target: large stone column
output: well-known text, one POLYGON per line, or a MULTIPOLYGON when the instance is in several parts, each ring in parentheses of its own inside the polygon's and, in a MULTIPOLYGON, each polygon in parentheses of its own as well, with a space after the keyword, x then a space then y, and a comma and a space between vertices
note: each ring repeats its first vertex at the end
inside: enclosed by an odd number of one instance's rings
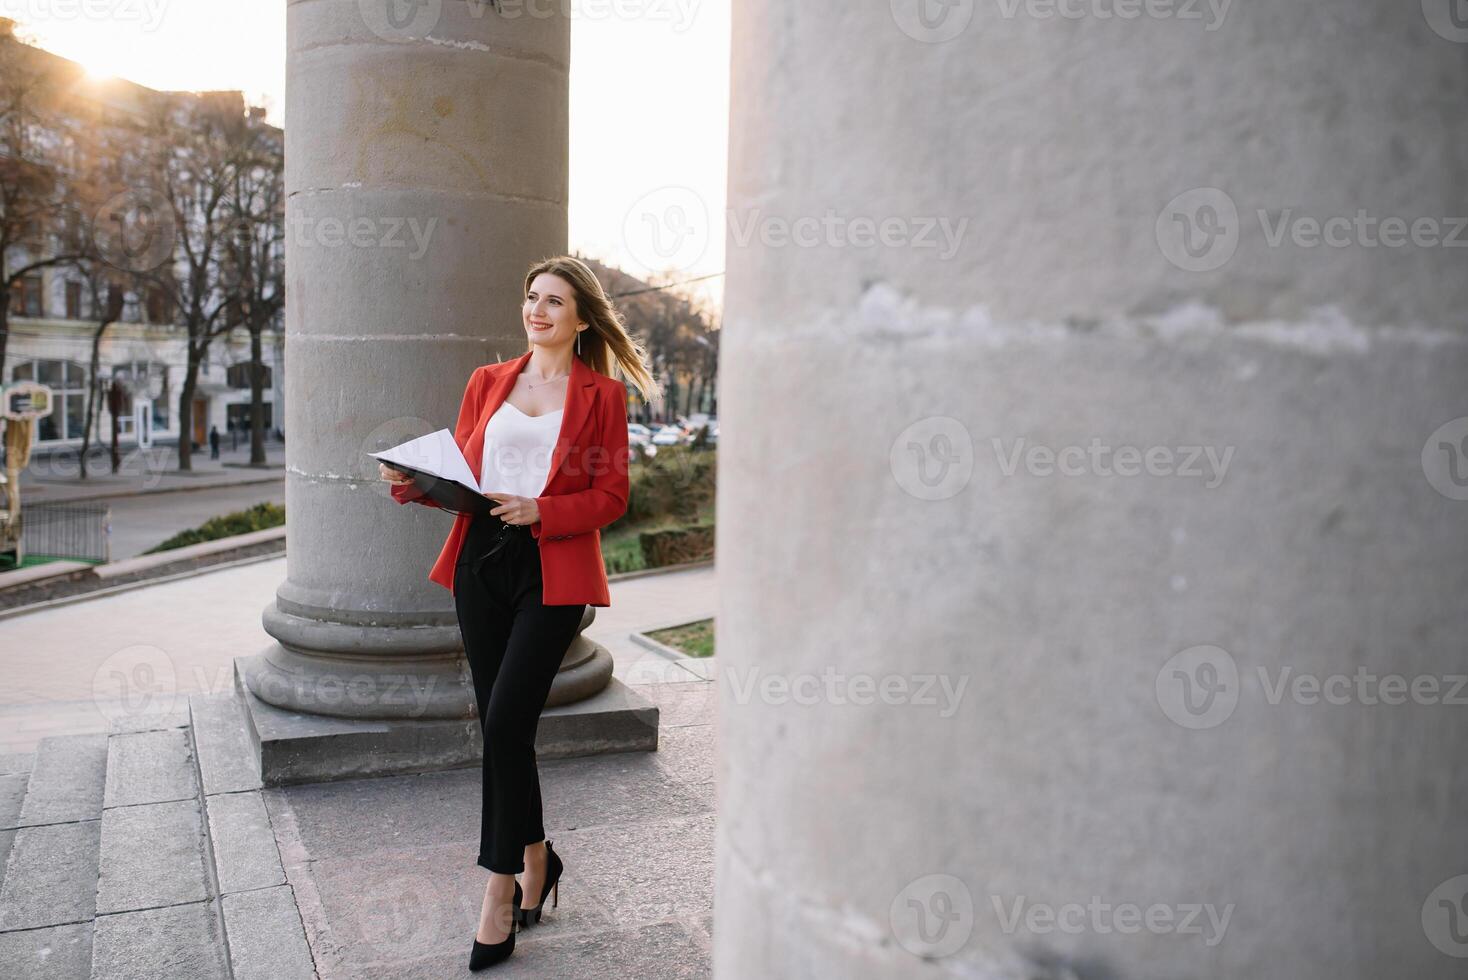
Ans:
POLYGON ((241 666, 246 685, 260 701, 304 715, 362 719, 409 719, 425 727, 399 745, 377 744, 367 758, 342 765, 349 772, 433 765, 429 735, 436 720, 450 728, 445 759, 468 748, 473 712, 451 597, 426 576, 450 525, 441 512, 393 503, 366 453, 455 422, 466 380, 476 366, 524 352, 520 280, 531 261, 566 250, 569 22, 555 7, 508 17, 493 4, 447 0, 301 0, 289 3, 287 105, 287 309, 286 313, 287 575, 262 620, 277 644, 241 666))
POLYGON ((720 730, 716 972, 718 977, 1444 978, 1461 976, 1468 949, 1468 767, 1468 689, 1462 686, 1468 630, 1468 281, 1464 233, 1468 39, 1441 5, 1368 0, 1331 4, 751 2, 734 5, 728 284, 721 385, 723 424, 718 505, 720 730))

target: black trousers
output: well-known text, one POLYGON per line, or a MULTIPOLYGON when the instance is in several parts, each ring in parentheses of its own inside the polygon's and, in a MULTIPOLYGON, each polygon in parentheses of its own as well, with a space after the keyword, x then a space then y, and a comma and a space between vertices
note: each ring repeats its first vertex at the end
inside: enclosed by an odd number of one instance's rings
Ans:
POLYGON ((496 516, 482 515, 472 521, 455 571, 454 596, 461 633, 472 677, 483 740, 481 833, 477 864, 497 873, 513 874, 524 870, 523 848, 545 838, 541 797, 534 745, 539 718, 554 678, 583 617, 585 605, 543 605, 539 544, 525 525, 503 525, 496 516), (496 554, 485 556, 500 539, 501 527, 510 538, 496 554))

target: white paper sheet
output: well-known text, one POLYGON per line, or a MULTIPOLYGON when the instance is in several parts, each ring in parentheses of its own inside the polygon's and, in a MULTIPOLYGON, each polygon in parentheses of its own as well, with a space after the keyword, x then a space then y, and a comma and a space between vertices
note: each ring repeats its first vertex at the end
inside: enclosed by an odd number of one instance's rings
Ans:
POLYGON ((394 467, 399 465, 454 481, 481 493, 478 482, 449 430, 444 428, 384 451, 367 454, 380 461, 394 467))

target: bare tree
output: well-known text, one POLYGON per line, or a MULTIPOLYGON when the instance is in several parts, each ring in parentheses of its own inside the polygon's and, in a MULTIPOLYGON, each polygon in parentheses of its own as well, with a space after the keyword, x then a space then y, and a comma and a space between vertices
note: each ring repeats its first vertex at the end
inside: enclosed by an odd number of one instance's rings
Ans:
POLYGON ((13 22, 0 17, 0 377, 4 370, 7 355, 12 298, 33 275, 48 267, 71 265, 95 254, 83 219, 96 195, 88 164, 94 159, 92 133, 85 114, 68 95, 80 71, 64 72, 44 60, 45 55, 15 36, 13 22))
POLYGON ((241 310, 238 295, 242 273, 230 258, 231 243, 237 232, 237 214, 232 197, 243 173, 256 163, 259 125, 246 113, 239 93, 218 93, 219 97, 161 103, 149 123, 146 144, 154 155, 150 171, 158 176, 156 188, 140 189, 139 196, 149 199, 171 226, 172 251, 154 264, 138 271, 141 277, 166 296, 186 336, 187 362, 178 402, 179 470, 191 471, 193 404, 201 367, 211 343, 234 326, 230 314, 241 310))
POLYGON ((261 114, 252 111, 250 133, 252 140, 248 164, 238 168, 229 204, 234 214, 234 233, 226 241, 225 256, 229 273, 223 277, 233 308, 231 319, 249 332, 251 405, 250 418, 250 466, 265 466, 265 453, 263 333, 277 322, 284 303, 284 278, 285 202, 283 168, 283 146, 277 131, 258 122, 261 114))
MULTIPOLYGON (((91 300, 91 309, 99 322, 93 332, 88 379, 89 379, 80 456, 80 476, 83 481, 88 478, 88 460, 92 431, 99 411, 100 377, 100 347, 107 329, 121 317, 124 293, 109 270, 94 263, 88 271, 87 281, 91 300)), ((113 436, 112 473, 118 469, 115 434, 113 436)), ((116 412, 113 412, 113 425, 114 433, 116 429, 116 412)))

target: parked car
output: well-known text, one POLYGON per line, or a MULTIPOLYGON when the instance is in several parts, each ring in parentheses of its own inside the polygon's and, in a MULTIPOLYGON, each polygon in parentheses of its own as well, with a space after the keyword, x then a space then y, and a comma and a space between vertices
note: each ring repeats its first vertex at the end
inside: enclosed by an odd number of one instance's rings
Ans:
POLYGON ((650 442, 652 433, 648 427, 640 423, 630 422, 628 425, 628 432, 629 442, 636 442, 645 443, 650 442))
POLYGON ((664 425, 653 435, 651 441, 654 446, 671 446, 678 445, 687 440, 684 433, 679 427, 671 425, 664 425))

